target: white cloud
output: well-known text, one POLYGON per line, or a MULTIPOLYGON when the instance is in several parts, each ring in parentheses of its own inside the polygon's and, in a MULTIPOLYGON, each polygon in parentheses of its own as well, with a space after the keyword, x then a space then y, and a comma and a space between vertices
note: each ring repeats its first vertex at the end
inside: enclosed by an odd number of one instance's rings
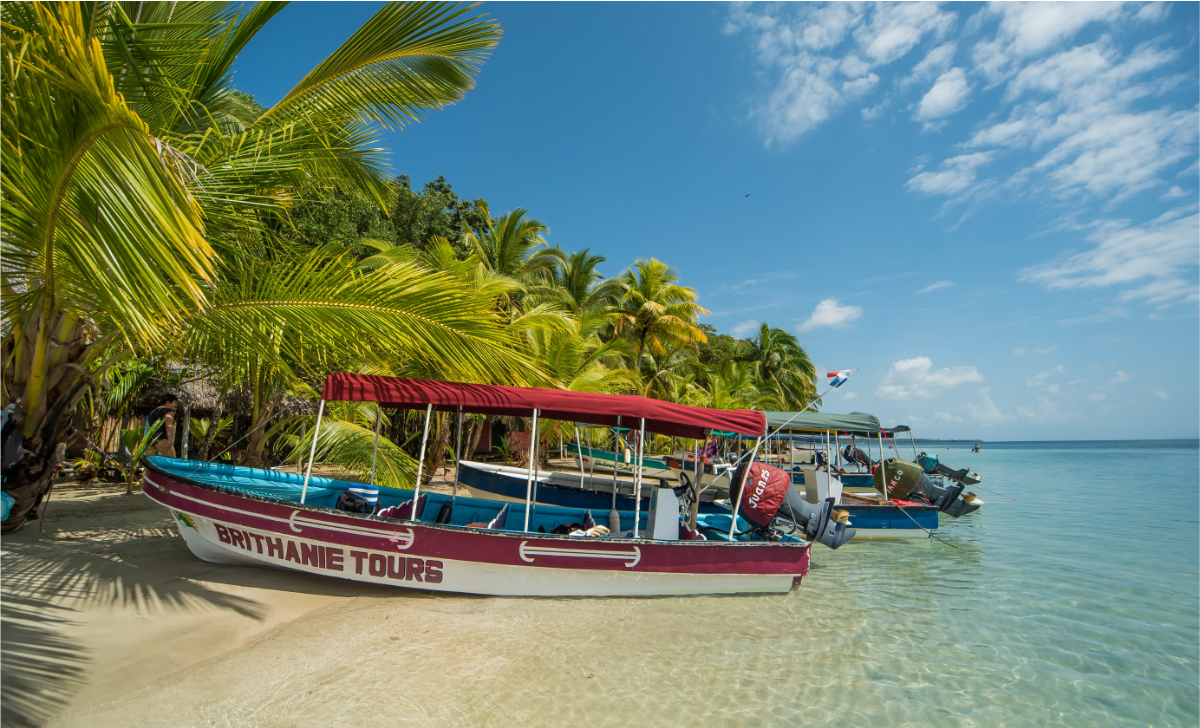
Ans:
POLYGON ((863 309, 858 306, 847 305, 843 306, 835 298, 827 298, 818 303, 811 316, 798 327, 799 331, 806 332, 821 327, 845 328, 848 323, 862 317, 863 309))
POLYGON ((1062 319, 1057 321, 1058 325, 1069 326, 1102 323, 1118 318, 1124 318, 1129 316, 1130 312, 1126 309, 1122 307, 1107 307, 1100 313, 1084 317, 1072 319, 1062 319))
POLYGON ((1088 24, 1097 21, 1114 19, 1122 10, 1121 3, 1107 2, 1044 2, 1040 3, 999 3, 990 7, 1001 15, 1001 37, 1008 42, 1013 53, 1027 55, 1046 50, 1061 41, 1071 37, 1088 24))
POLYGON ((1125 383, 1132 380, 1133 376, 1119 370, 1114 378, 1108 381, 1107 384, 1112 385, 1125 383))
POLYGON ((948 42, 931 50, 922 61, 915 65, 910 75, 901 81, 901 86, 906 87, 918 83, 931 80, 949 70, 954 56, 957 50, 957 44, 953 42, 948 42))
POLYGON ((921 100, 915 119, 921 121, 930 121, 948 116, 964 108, 971 89, 965 73, 962 68, 954 68, 939 77, 932 87, 921 100))
MULTIPOLYGON (((821 6, 802 4, 777 6, 742 4, 733 6, 723 32, 730 34, 747 33, 769 86, 751 114, 760 126, 767 144, 787 144, 834 116, 850 100, 864 95, 878 86, 879 76, 875 71, 905 56, 926 37, 939 37, 952 27, 956 16, 931 3, 859 6, 845 2, 821 6)), ((866 108, 863 118, 875 118, 881 109, 866 108)))
POLYGON ((1022 356, 1026 354, 1026 348, 1015 348, 1013 351, 1014 355, 1018 356, 1022 356))
POLYGON ((941 422, 950 423, 955 423, 962 422, 963 418, 946 412, 936 411, 933 418, 941 422))
POLYGON ((1040 284, 1051 290, 1127 285, 1147 279, 1143 285, 1123 291, 1122 300, 1143 299, 1150 303, 1164 303, 1179 299, 1197 300, 1196 285, 1190 280, 1184 280, 1184 274, 1200 264, 1200 217, 1196 214, 1185 215, 1183 209, 1175 209, 1146 224, 1134 226, 1127 220, 1103 220, 1096 223, 1096 228, 1087 238, 1096 244, 1096 248, 1022 271, 1022 279, 1040 284))
POLYGON ((1046 386, 1046 380, 1050 377, 1062 373, 1066 371, 1062 365, 1059 365, 1046 372, 1042 372, 1031 377, 1027 381, 1027 386, 1041 388, 1046 386))
POLYGON ((954 286, 954 282, 942 280, 934 283, 918 291, 917 294, 924 294, 943 288, 954 286))
POLYGON ((1169 400, 1169 394, 1165 391, 1160 390, 1155 392, 1156 396, 1160 399, 1165 401, 1169 400))
POLYGON ((967 382, 981 382, 984 378, 974 366, 958 366, 933 370, 931 360, 923 355, 913 358, 894 362, 875 393, 878 398, 893 400, 906 400, 918 398, 931 398, 939 395, 942 391, 967 382))
POLYGON ((1106 37, 1091 44, 1070 49, 1019 68, 1007 86, 1003 103, 1012 105, 1007 117, 977 131, 964 146, 976 149, 997 148, 1042 154, 1034 163, 1018 170, 1005 184, 1015 194, 1034 194, 1044 190, 1064 198, 1083 195, 1114 202, 1161 183, 1164 172, 1195 154, 1196 138, 1195 109, 1171 110, 1168 106, 1146 109, 1146 102, 1169 88, 1179 77, 1162 73, 1163 67, 1175 60, 1179 53, 1144 44, 1125 55, 1106 37))
POLYGON ((1107 396, 1106 394, 1099 392, 1093 392, 1086 397, 1086 400, 1090 402, 1100 402, 1105 400, 1107 396))
POLYGON ((968 402, 967 411, 969 417, 983 426, 993 426, 1013 418, 1011 415, 1006 415, 998 409, 990 397, 991 387, 977 390, 979 397, 979 402, 968 402))
POLYGON ((1038 396, 1038 404, 1036 408, 1032 408, 1016 407, 1018 414, 1026 418, 1038 420, 1044 422, 1056 422, 1061 421, 1067 418, 1049 398, 1044 396, 1038 396))
POLYGON ((1041 355, 1047 355, 1053 352, 1057 349, 1057 345, 1052 345, 1048 347, 1043 349, 1036 349, 1034 353, 1041 355))
POLYGON ((956 16, 952 13, 946 13, 934 3, 897 3, 876 5, 868 23, 855 30, 855 37, 868 56, 878 63, 886 64, 901 58, 913 49, 926 34, 940 35, 951 28, 956 16))
POLYGON ((864 121, 870 121, 879 118, 882 114, 883 104, 876 104, 875 106, 861 109, 861 114, 864 121))
POLYGON ((741 322, 735 325, 732 330, 732 334, 735 338, 742 339, 748 336, 759 328, 759 322, 754 319, 750 319, 741 322))
POLYGON ((945 160, 941 165, 941 172, 921 172, 910 179, 906 184, 907 189, 930 195, 953 195, 964 191, 974 183, 977 175, 976 169, 992 160, 995 155, 991 152, 961 155, 945 160))
POLYGON ((848 392, 842 396, 842 400, 852 400, 857 398, 858 394, 854 392, 848 392))

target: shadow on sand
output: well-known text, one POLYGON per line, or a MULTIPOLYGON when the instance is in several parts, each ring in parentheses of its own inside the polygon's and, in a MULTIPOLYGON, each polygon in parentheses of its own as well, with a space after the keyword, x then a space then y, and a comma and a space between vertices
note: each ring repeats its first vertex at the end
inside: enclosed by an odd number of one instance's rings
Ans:
MULTIPOLYGON (((71 628, 79 626, 72 614, 88 609, 133 609, 145 616, 182 612, 229 611, 257 621, 266 618, 266 606, 252 599, 222 591, 218 584, 327 596, 393 596, 396 590, 283 570, 207 564, 192 555, 171 524, 170 515, 161 507, 144 513, 137 503, 131 518, 122 522, 121 528, 132 528, 140 537, 119 533, 81 540, 55 540, 41 536, 35 522, 3 539, 0 617, 2 621, 0 657, 0 723, 4 726, 36 726, 66 708, 84 683, 91 660, 84 647, 70 637, 71 628)), ((47 528, 47 533, 76 529, 76 508, 64 503, 47 528)))

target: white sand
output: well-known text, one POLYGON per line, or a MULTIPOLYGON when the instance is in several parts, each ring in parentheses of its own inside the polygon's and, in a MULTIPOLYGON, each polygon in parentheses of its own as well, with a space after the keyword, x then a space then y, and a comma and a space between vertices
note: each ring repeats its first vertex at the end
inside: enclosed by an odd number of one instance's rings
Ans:
POLYGON ((54 540, 39 533, 40 521, 32 521, 19 532, 3 537, 0 567, 3 654, 0 666, 0 722, 5 726, 33 725, 101 703, 239 648, 273 628, 348 597, 392 595, 396 590, 287 571, 208 564, 193 556, 178 535, 168 511, 140 493, 125 496, 122 484, 56 485, 45 521, 46 535, 62 537, 118 531, 82 540, 54 540))

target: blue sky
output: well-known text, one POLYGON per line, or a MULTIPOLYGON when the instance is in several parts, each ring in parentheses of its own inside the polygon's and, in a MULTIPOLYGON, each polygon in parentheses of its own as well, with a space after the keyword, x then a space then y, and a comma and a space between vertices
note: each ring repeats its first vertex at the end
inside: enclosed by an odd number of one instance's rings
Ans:
MULTIPOLYGON (((396 170, 420 184, 442 173, 461 196, 487 198, 494 214, 522 206, 551 227, 551 242, 606 255, 605 274, 614 275, 641 256, 669 262, 711 312, 706 320, 725 333, 747 334, 761 321, 793 331, 822 370, 858 367, 861 372, 827 400, 826 411, 867 411, 889 424, 908 422, 921 436, 1002 439, 1080 439, 1196 437, 1200 428, 1200 327, 1198 323, 1200 83, 1197 4, 1100 3, 821 5, 498 3, 481 8, 504 24, 505 36, 464 101, 381 139, 396 170)), ((269 106, 375 12, 370 3, 306 3, 289 6, 245 49, 236 66, 235 84, 269 106)))

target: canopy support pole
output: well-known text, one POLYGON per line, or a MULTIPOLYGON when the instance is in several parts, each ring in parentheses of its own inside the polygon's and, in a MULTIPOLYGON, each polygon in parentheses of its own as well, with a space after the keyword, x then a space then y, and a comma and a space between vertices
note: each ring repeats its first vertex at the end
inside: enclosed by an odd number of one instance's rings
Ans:
POLYGON ((616 503, 619 486, 617 477, 618 449, 620 446, 620 439, 619 435, 622 417, 617 416, 617 427, 613 434, 614 436, 613 453, 614 457, 613 468, 613 501, 612 510, 616 512, 616 503))
POLYGON ((306 498, 306 493, 310 477, 320 425, 323 414, 324 405, 325 401, 322 399, 319 404, 318 415, 310 451, 310 457, 307 465, 300 503, 304 505, 306 498))
POLYGON ((688 524, 688 529, 695 532, 697 523, 699 500, 700 494, 703 489, 701 484, 702 474, 701 454, 700 439, 695 440, 695 457, 694 478, 692 498, 692 503, 689 509, 688 524))
POLYGON ((634 484, 634 493, 635 507, 633 537, 637 539, 640 516, 640 499, 642 479, 642 463, 644 450, 645 428, 645 420, 641 417, 637 447, 635 451, 634 484))
POLYGON ((416 512, 418 500, 420 495, 420 489, 423 472, 423 467, 425 455, 431 415, 432 403, 428 403, 427 407, 419 456, 418 469, 414 491, 413 500, 413 505, 411 515, 413 521, 419 521, 418 516, 416 512))
POLYGON ((885 461, 885 453, 883 443, 882 432, 878 432, 878 437, 879 445, 881 450, 880 465, 882 496, 886 503, 890 503, 890 499, 887 490, 887 485, 885 461))
POLYGON ((585 485, 586 476, 584 466, 584 461, 582 449, 583 448, 580 436, 579 428, 575 424, 574 429, 575 439, 577 447, 577 454, 580 470, 580 488, 583 489, 585 485))
POLYGON ((381 425, 381 409, 377 402, 377 413, 375 427, 373 453, 369 482, 371 486, 375 484, 377 458, 381 425))
MULTIPOLYGON (((756 443, 753 454, 748 462, 739 487, 737 497, 733 505, 732 518, 729 536, 730 541, 734 541, 734 534, 736 530, 736 524, 740 507, 740 502, 744 493, 746 479, 748 478, 750 469, 756 459, 759 448, 763 441, 763 437, 759 436, 756 440, 756 443)), ((731 481, 730 488, 731 499, 733 491, 731 481)))
POLYGON ((457 428, 457 433, 455 453, 455 464, 456 470, 452 498, 456 498, 457 494, 457 489, 459 481, 459 471, 461 458, 463 414, 461 405, 459 405, 457 428))
POLYGON ((534 409, 529 449, 529 461, 527 479, 527 493, 524 523, 524 531, 529 532, 531 510, 532 508, 535 454, 536 444, 536 436, 539 410, 534 409))

